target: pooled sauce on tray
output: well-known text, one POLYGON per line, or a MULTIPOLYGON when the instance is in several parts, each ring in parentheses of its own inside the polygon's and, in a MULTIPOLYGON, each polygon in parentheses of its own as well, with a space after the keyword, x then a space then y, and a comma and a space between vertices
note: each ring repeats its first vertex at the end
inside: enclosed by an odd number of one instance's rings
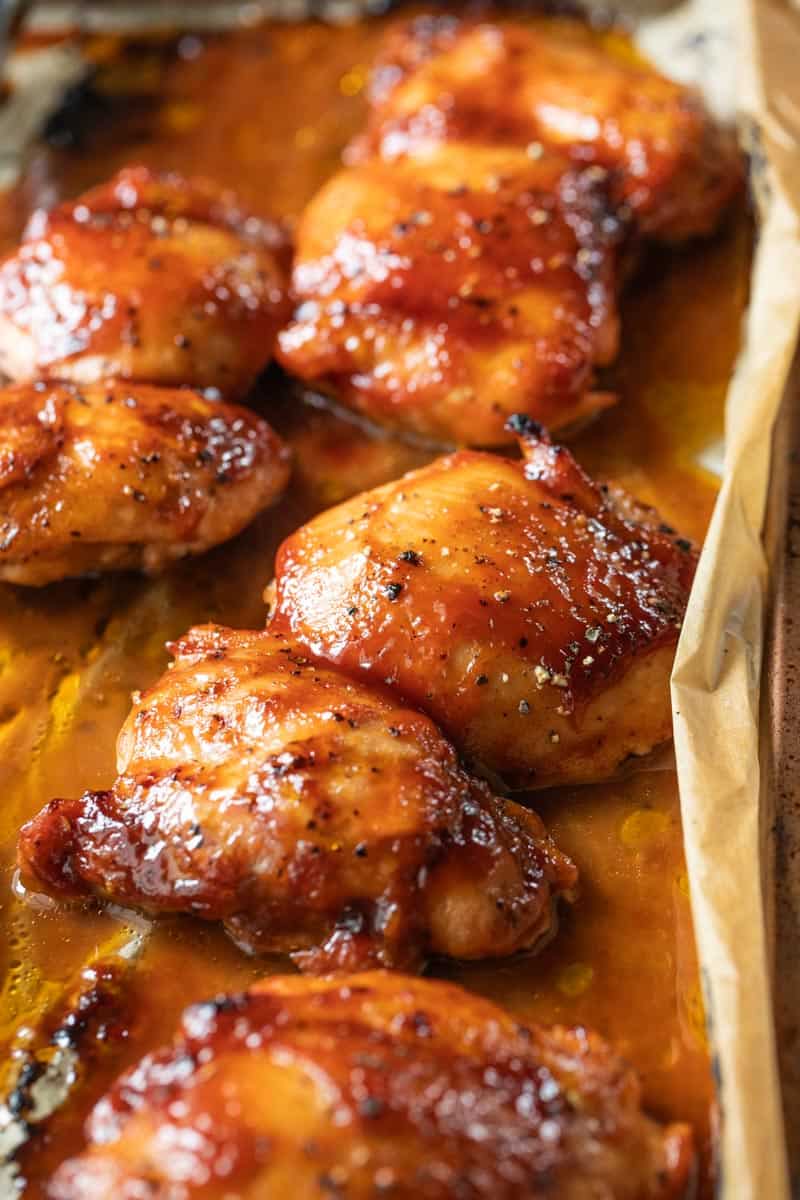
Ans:
MULTIPOLYGON (((124 913, 33 906, 12 890, 17 828, 49 799, 109 785, 114 775, 114 742, 134 690, 152 683, 168 662, 164 643, 198 621, 258 627, 266 614, 261 596, 280 538, 317 510, 425 462, 435 451, 369 432, 355 422, 304 400, 272 369, 259 386, 255 402, 296 450, 295 478, 285 498, 234 542, 152 581, 130 576, 65 583, 39 591, 0 587, 0 891, 3 969, 0 1028, 7 1055, 0 1091, 10 1091, 20 1130, 33 1129, 7 1176, 34 1198, 53 1167, 80 1145, 80 1126, 90 1105, 120 1070, 169 1037, 185 1004, 289 967, 287 961, 246 958, 217 929, 184 918, 149 923, 124 913), (54 1091, 72 1089, 66 1104, 41 1121, 48 1102, 34 1080, 59 1076, 54 1091), (110 962, 113 979, 80 978, 81 968, 110 962)), ((338 163, 342 146, 363 122, 363 84, 383 28, 379 20, 352 27, 263 26, 226 35, 132 42, 94 38, 84 48, 97 65, 94 78, 50 124, 51 143, 34 150, 20 186, 0 205, 0 228, 10 244, 31 207, 73 195, 130 161, 208 175, 236 189, 253 210, 294 216, 338 163)), ((707 1146, 712 1088, 683 857, 676 777, 668 753, 620 782, 536 795, 535 806, 582 871, 582 896, 552 944, 540 956, 485 965, 447 965, 447 975, 499 1001, 525 1020, 589 1024, 605 1035, 641 1072, 646 1106, 658 1117, 692 1121, 709 1170, 707 1146)), ((691 537, 702 538, 715 496, 715 480, 704 467, 721 436, 724 394, 736 354, 749 274, 749 226, 740 212, 713 241, 649 257, 626 293, 621 357, 610 378, 621 400, 573 444, 579 459, 594 475, 619 481, 691 537)), ((610 41, 622 53, 632 52, 616 34, 610 41)))

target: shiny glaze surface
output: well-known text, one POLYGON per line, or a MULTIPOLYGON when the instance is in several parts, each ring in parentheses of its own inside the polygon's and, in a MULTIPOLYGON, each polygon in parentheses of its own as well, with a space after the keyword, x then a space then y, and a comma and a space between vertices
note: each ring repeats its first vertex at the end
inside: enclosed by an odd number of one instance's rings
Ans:
POLYGON ((578 174, 557 155, 533 161, 524 152, 463 144, 443 146, 427 160, 389 164, 376 160, 341 171, 311 202, 298 225, 293 287, 298 303, 292 323, 279 336, 279 358, 288 370, 384 426, 410 431, 441 442, 495 445, 511 440, 504 424, 513 412, 527 412, 554 429, 572 426, 613 402, 613 397, 593 389, 595 367, 614 360, 618 343, 617 299, 620 223, 611 208, 603 172, 578 174))
MULTIPOLYGON (((2 1081, 11 1085, 22 1067, 52 1057, 51 1030, 74 1012, 76 979, 86 960, 101 962, 128 946, 118 982, 124 1000, 117 1023, 88 1021, 68 1105, 39 1124, 17 1160, 29 1200, 40 1200, 42 1179, 81 1144, 83 1116, 122 1068, 172 1037, 185 1003, 250 984, 266 972, 286 970, 286 959, 248 959, 210 926, 183 918, 166 920, 150 933, 131 929, 132 917, 81 909, 35 910, 10 893, 18 827, 52 797, 108 787, 114 778, 114 744, 134 690, 149 686, 165 669, 165 641, 210 618, 243 628, 262 624, 264 576, 279 541, 317 511, 423 464, 433 453, 401 441, 375 437, 329 412, 300 404, 275 377, 267 377, 258 399, 297 454, 288 495, 235 542, 154 581, 119 577, 31 592, 1 589, 0 760, 4 897, 2 1036, 14 1053, 2 1081)), ((228 38, 184 38, 175 47, 92 38, 85 46, 99 64, 95 89, 105 116, 78 127, 76 147, 36 151, 21 185, 0 207, 0 226, 9 249, 32 208, 77 195, 135 157, 153 168, 203 174, 235 188, 250 211, 295 215, 339 165, 341 149, 364 125, 363 86, 384 27, 378 22, 333 31, 323 26, 248 29, 228 38)), ((558 843, 582 868, 582 897, 564 918, 558 938, 537 957, 488 966, 451 964, 448 973, 526 1021, 586 1023, 606 1036, 641 1074, 645 1107, 663 1119, 691 1121, 707 1169, 711 1082, 693 943, 674 774, 668 759, 654 769, 611 784, 536 795, 535 804, 558 843)), ((737 348, 748 279, 748 221, 739 213, 716 240, 650 260, 623 298, 623 346, 611 380, 621 401, 573 443, 578 459, 594 476, 620 482, 693 539, 702 538, 715 496, 714 479, 702 467, 720 435, 724 392, 737 348)))
POLYGON ((284 491, 289 475, 289 451, 267 423, 248 408, 210 401, 192 390, 109 382, 83 386, 40 382, 0 388, 0 580, 36 586, 92 571, 138 569, 153 573, 188 555, 199 553, 234 536, 284 491))
POLYGON ((509 440, 505 421, 514 412, 529 414, 554 430, 571 429, 614 401, 596 384, 595 369, 614 361, 618 347, 617 293, 623 266, 638 233, 677 238, 713 231, 741 180, 741 167, 733 135, 716 127, 698 95, 576 27, 477 24, 430 15, 390 32, 370 76, 368 129, 347 151, 352 165, 334 178, 306 209, 297 231, 293 286, 298 303, 292 322, 279 336, 279 358, 291 372, 380 424, 444 442, 495 446, 509 440))
POLYGON ((45 377, 90 382, 113 376, 155 383, 217 388, 229 398, 243 394, 269 360, 275 335, 290 309, 286 293, 288 254, 285 238, 276 225, 243 212, 235 195, 210 181, 169 174, 156 175, 144 167, 129 167, 72 202, 32 215, 19 248, 0 265, 0 371, 18 381, 45 377))
POLYGON ((554 904, 560 895, 574 894, 577 872, 546 835, 535 813, 498 797, 459 769, 454 752, 432 722, 386 693, 311 661, 294 642, 268 634, 209 626, 193 629, 173 647, 174 663, 159 683, 136 703, 118 739, 118 778, 112 790, 86 793, 78 800, 54 800, 21 831, 19 851, 26 883, 68 900, 93 895, 155 914, 183 912, 223 923, 246 952, 288 951, 300 969, 320 973, 377 965, 418 969, 430 953, 464 959, 504 956, 534 947, 555 932, 554 904))
POLYGON ((447 15, 398 23, 384 47, 370 87, 371 113, 367 132, 353 147, 352 158, 375 153, 388 160, 428 153, 442 139, 548 148, 569 155, 575 162, 600 166, 611 172, 613 199, 629 207, 639 228, 651 235, 674 239, 713 231, 722 209, 741 182, 741 166, 734 138, 716 128, 698 95, 661 75, 632 54, 609 55, 587 31, 569 23, 546 30, 509 22, 463 20, 447 15))
POLYGON ((90 1150, 61 1167, 50 1190, 52 1200, 104 1200, 108 1196, 201 1199, 340 1196, 364 1200, 388 1193, 400 1200, 536 1200, 557 1196, 562 1200, 666 1200, 683 1195, 693 1164, 688 1127, 675 1124, 663 1130, 641 1115, 638 1081, 602 1040, 582 1029, 523 1027, 497 1008, 450 985, 369 972, 332 981, 278 980, 189 1009, 175 1042, 128 1073, 96 1107, 89 1121, 90 1150))
POLYGON ((585 473, 565 447, 551 444, 541 430, 521 422, 523 460, 464 450, 327 511, 289 537, 278 551, 271 628, 290 634, 313 653, 371 681, 390 685, 399 695, 430 714, 467 756, 517 787, 603 780, 633 754, 644 754, 671 737, 669 674, 696 561, 693 545, 621 491, 604 490, 585 473))

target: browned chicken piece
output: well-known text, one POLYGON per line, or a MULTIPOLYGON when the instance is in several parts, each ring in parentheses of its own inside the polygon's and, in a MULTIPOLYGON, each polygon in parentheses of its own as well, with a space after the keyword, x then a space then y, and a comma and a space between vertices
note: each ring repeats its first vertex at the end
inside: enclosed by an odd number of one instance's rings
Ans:
POLYGON ((613 50, 579 22, 539 24, 483 23, 446 16, 424 16, 391 32, 371 84, 372 111, 367 133, 351 150, 351 160, 374 155, 393 161, 406 156, 427 156, 432 146, 448 141, 517 146, 538 154, 543 147, 566 154, 579 164, 600 166, 612 172, 614 201, 627 207, 644 233, 671 240, 711 233, 743 177, 741 158, 734 135, 713 120, 698 93, 661 75, 647 62, 613 50))
POLYGON ((470 450, 453 454, 317 516, 283 542, 277 557, 272 628, 297 638, 311 652, 348 670, 395 687, 406 700, 430 713, 464 753, 500 774, 512 786, 526 787, 599 780, 612 774, 628 756, 644 754, 671 736, 669 678, 676 642, 696 563, 695 549, 624 493, 595 485, 564 448, 550 445, 540 430, 519 420, 514 427, 523 430, 524 463, 470 450))
POLYGON ((205 180, 155 174, 143 167, 127 168, 77 200, 32 216, 20 247, 0 265, 0 370, 17 382, 43 377, 90 382, 113 376, 161 384, 183 384, 220 389, 226 396, 242 395, 271 357, 276 333, 291 311, 285 292, 288 250, 278 226, 243 213, 234 195, 205 180))
POLYGON ((85 386, 39 382, 0 389, 0 581, 37 586, 67 577, 109 570, 132 569, 157 572, 182 557, 201 552, 234 536, 281 494, 289 475, 289 452, 266 422, 247 409, 207 400, 194 391, 110 382, 85 386))
POLYGON ((536 162, 516 150, 444 147, 427 161, 388 165, 376 161, 337 174, 309 205, 299 226, 293 285, 299 304, 292 322, 279 336, 279 359, 289 371, 381 424, 446 442, 489 446, 513 440, 504 427, 510 414, 523 410, 555 429, 577 425, 613 399, 592 391, 593 367, 611 361, 617 350, 618 323, 615 299, 618 223, 610 216, 601 172, 574 174, 556 157, 536 162))
POLYGON ((501 1008, 454 985, 377 971, 324 981, 282 976, 265 980, 247 991, 188 1008, 173 1044, 149 1056, 120 1078, 89 1116, 85 1152, 61 1165, 48 1187, 49 1200, 287 1200, 341 1197, 346 1200, 556 1200, 679 1200, 691 1186, 694 1158, 691 1130, 684 1124, 661 1126, 642 1113, 639 1079, 600 1037, 581 1027, 523 1027, 501 1008))
POLYGON ((394 695, 315 663, 278 635, 206 627, 193 630, 174 647, 176 662, 157 685, 136 703, 117 744, 119 777, 111 790, 53 802, 21 831, 19 861, 33 886, 72 898, 93 894, 155 913, 184 912, 223 922, 234 939, 250 951, 290 951, 300 968, 311 971, 354 969, 372 964, 418 968, 429 954, 469 958, 502 956, 537 946, 555 931, 554 901, 575 891, 576 870, 549 839, 535 814, 495 795, 460 769, 453 750, 428 718, 402 705, 394 695))

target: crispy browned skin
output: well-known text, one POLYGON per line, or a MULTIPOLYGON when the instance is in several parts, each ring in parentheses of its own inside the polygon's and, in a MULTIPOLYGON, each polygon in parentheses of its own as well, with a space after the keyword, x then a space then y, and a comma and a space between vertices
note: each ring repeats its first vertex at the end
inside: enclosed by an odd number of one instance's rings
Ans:
POLYGON ((686 1195, 693 1169, 692 1137, 687 1125, 660 1126, 641 1113, 638 1079, 601 1038, 581 1028, 520 1027, 504 1010, 455 986, 372 971, 335 980, 269 978, 248 991, 187 1009, 175 1041, 124 1075, 94 1109, 87 1124, 88 1149, 59 1168, 48 1189, 49 1200, 233 1200, 307 1200, 335 1196, 348 1200, 556 1200, 673 1200, 686 1195))
POLYGON ((154 572, 187 555, 196 554, 235 535, 282 492, 289 475, 288 450, 267 423, 249 410, 207 400, 194 391, 115 382, 86 385, 39 383, 0 388, 0 581, 36 586, 83 573, 130 568, 154 572))
POLYGON ((464 450, 321 514, 289 537, 278 551, 272 627, 298 638, 310 651, 345 668, 395 686, 400 694, 432 715, 465 753, 500 773, 512 785, 530 787, 608 777, 628 755, 645 753, 672 735, 668 676, 697 557, 689 543, 656 525, 657 516, 624 496, 594 485, 564 448, 550 446, 538 430, 529 429, 523 444, 526 463, 464 450))
POLYGON ((497 797, 459 768, 453 750, 428 718, 402 705, 395 697, 312 662, 281 636, 203 626, 175 645, 176 664, 135 706, 119 738, 117 782, 112 790, 52 803, 21 831, 20 862, 35 884, 72 897, 90 893, 155 912, 185 912, 224 921, 231 935, 249 949, 291 951, 301 968, 317 971, 380 965, 418 967, 428 953, 470 958, 505 955, 535 946, 554 931, 553 901, 575 889, 576 870, 551 842, 535 814, 497 797))
POLYGON ((449 443, 489 445, 511 441, 504 424, 513 412, 526 412, 554 428, 576 425, 612 399, 591 391, 594 366, 611 361, 617 350, 616 267, 619 226, 608 207, 602 171, 574 173, 557 157, 535 162, 518 150, 446 145, 424 160, 391 165, 376 161, 341 172, 324 187, 305 212, 299 228, 293 284, 299 304, 292 322, 280 335, 278 357, 289 371, 381 424, 449 443))
POLYGON ((275 335, 289 311, 285 290, 286 246, 278 227, 242 213, 234 195, 205 180, 154 174, 144 167, 131 167, 74 201, 32 216, 20 247, 0 265, 0 371, 17 381, 46 377, 88 382, 114 376, 156 383, 216 387, 229 397, 242 394, 271 357, 275 335))
POLYGON ((450 16, 425 16, 396 28, 388 37, 371 84, 372 112, 366 136, 352 149, 351 158, 377 154, 389 160, 429 153, 431 146, 447 141, 547 148, 570 156, 576 163, 598 165, 612 172, 614 200, 630 209, 642 232, 673 240, 711 232, 742 179, 741 159, 734 136, 713 121, 697 92, 668 79, 647 64, 613 53, 580 23, 562 22, 545 27, 510 23, 479 23, 450 16))

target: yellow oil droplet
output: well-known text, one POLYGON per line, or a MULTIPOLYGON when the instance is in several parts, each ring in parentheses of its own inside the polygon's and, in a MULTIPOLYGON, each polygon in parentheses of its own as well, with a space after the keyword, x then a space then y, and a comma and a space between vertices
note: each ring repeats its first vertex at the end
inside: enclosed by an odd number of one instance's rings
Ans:
POLYGON ((192 102, 185 101, 171 103, 162 110, 160 121, 163 131, 179 134, 189 132, 199 126, 204 116, 204 110, 202 106, 192 102))
POLYGON ((141 659, 149 664, 158 665, 164 661, 165 651, 165 641, 162 628, 158 627, 145 639, 141 645, 141 659))
POLYGON ((690 888, 688 875, 686 871, 681 871, 678 875, 676 880, 678 889, 682 895, 688 899, 690 898, 690 888))
POLYGON ((339 90, 343 95, 352 97, 357 95, 363 90, 367 76, 367 69, 360 65, 353 68, 340 78, 339 85, 339 90))
POLYGON ((672 1037, 668 1041, 664 1051, 662 1062, 665 1069, 671 1069, 675 1067, 680 1060, 682 1049, 681 1044, 679 1039, 672 1037))
MULTIPOLYGON (((721 383, 676 383, 670 380, 659 380, 643 390, 642 397, 646 408, 664 428, 681 428, 681 449, 678 462, 689 467, 697 467, 697 456, 709 446, 708 423, 708 413, 722 412, 726 390, 721 383)), ((713 480, 714 476, 706 474, 708 478, 713 480)))
POLYGON ((13 745, 13 740, 16 736, 21 725, 25 720, 25 708, 15 709, 11 706, 5 707, 0 704, 0 748, 6 744, 13 745))
POLYGON ((603 49, 614 58, 621 62, 632 65, 644 65, 646 61, 629 36, 618 32, 605 32, 598 39, 603 49))
POLYGON ((707 1044, 707 1033, 704 1007, 701 989, 699 983, 695 983, 688 988, 684 996, 684 1004, 687 1023, 692 1034, 704 1048, 707 1044))
POLYGON ((308 150, 314 147, 318 143, 319 137, 318 131, 311 126, 303 126, 296 131, 294 139, 296 147, 301 150, 308 150))
POLYGON ((76 714, 81 694, 82 675, 78 670, 64 676, 50 705, 51 722, 50 737, 51 741, 60 738, 65 732, 76 714))
POLYGON ((235 157, 241 164, 255 163, 260 161, 263 151, 264 141, 263 132, 257 124, 248 122, 240 125, 232 139, 232 150, 235 157))
POLYGON ((62 986, 58 982, 45 980, 40 971, 26 962, 15 962, 8 971, 0 995, 0 1036, 4 1041, 12 1036, 18 1023, 24 1019, 27 1024, 35 1025, 47 1010, 62 994, 62 986))
POLYGON ((92 62, 96 64, 112 63, 119 57, 121 48, 123 44, 122 40, 119 36, 109 35, 99 35, 88 38, 82 49, 82 53, 92 62))
POLYGON ((592 983, 594 976, 594 969, 586 963, 576 962, 568 965, 560 972, 557 981, 557 987, 566 996, 574 998, 584 993, 592 983))
POLYGON ((669 822, 668 816, 664 813, 657 810, 641 808, 636 810, 627 817, 621 826, 620 837, 623 844, 632 849, 639 849, 658 839, 666 832, 669 822))

